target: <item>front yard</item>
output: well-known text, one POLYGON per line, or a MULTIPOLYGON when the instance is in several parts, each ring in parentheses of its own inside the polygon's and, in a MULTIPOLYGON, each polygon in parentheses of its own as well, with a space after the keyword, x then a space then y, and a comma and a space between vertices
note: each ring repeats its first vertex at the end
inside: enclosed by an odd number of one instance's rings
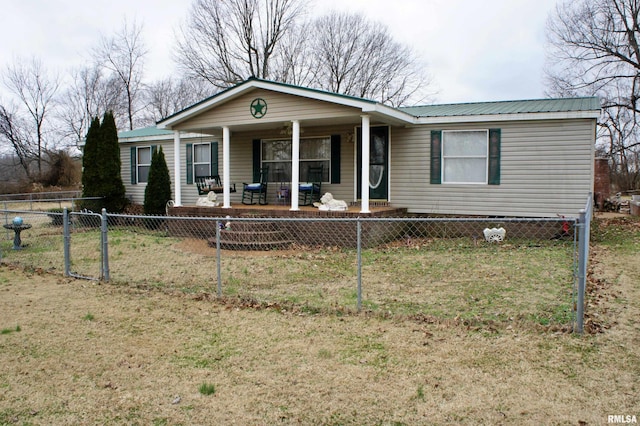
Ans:
MULTIPOLYGON (((301 308, 304 304, 257 303, 253 300, 230 297, 218 301, 208 292, 188 292, 175 288, 98 283, 63 278, 42 269, 0 266, 0 363, 0 424, 343 424, 605 424, 609 415, 640 415, 640 392, 637 379, 640 375, 640 306, 640 267, 637 261, 640 232, 637 220, 601 224, 594 232, 587 313, 590 333, 578 337, 537 321, 473 321, 442 315, 357 313, 342 309, 309 311, 301 308)), ((449 303, 470 304, 465 300, 456 301, 454 286, 464 297, 472 291, 463 281, 443 292, 449 303)), ((484 285, 481 298, 493 292, 490 278, 484 285)), ((376 265, 380 259, 372 257, 366 260, 376 265)), ((409 286, 409 279, 396 285, 409 286)), ((448 276, 439 276, 443 286, 448 276)))

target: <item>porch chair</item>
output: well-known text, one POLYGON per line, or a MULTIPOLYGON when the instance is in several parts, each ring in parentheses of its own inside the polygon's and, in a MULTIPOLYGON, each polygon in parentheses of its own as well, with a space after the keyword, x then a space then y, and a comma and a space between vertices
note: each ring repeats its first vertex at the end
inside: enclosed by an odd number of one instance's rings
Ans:
POLYGON ((268 171, 268 167, 264 167, 259 170, 259 182, 249 183, 243 183, 243 188, 242 203, 248 205, 257 204, 254 200, 255 195, 258 199, 258 203, 262 205, 267 205, 267 189, 268 171))
POLYGON ((300 183, 299 186, 299 205, 304 206, 311 205, 315 202, 319 201, 321 196, 321 186, 323 178, 323 165, 318 167, 309 167, 307 176, 308 182, 300 183))
MULTIPOLYGON (((219 175, 215 175, 211 176, 204 176, 196 177, 195 181, 199 195, 207 195, 211 190, 215 193, 223 193, 223 185, 221 179, 219 175)), ((236 192, 236 186, 234 182, 230 187, 230 192, 236 192)))

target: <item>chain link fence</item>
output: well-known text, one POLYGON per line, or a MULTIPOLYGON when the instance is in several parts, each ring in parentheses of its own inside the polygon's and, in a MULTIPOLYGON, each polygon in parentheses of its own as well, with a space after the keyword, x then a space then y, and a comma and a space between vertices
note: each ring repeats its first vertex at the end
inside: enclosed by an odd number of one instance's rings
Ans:
POLYGON ((138 288, 216 296, 229 302, 311 313, 326 312, 368 311, 382 315, 406 315, 429 321, 463 321, 467 324, 487 326, 525 321, 541 325, 581 330, 580 291, 580 265, 579 233, 584 231, 586 221, 570 218, 527 219, 501 218, 436 218, 414 217, 370 218, 189 217, 101 214, 86 212, 42 212, 5 209, 2 213, 5 227, 0 247, 3 262, 62 275, 102 280, 138 288), (16 227, 12 221, 16 215, 22 218, 20 247, 15 247, 16 227))

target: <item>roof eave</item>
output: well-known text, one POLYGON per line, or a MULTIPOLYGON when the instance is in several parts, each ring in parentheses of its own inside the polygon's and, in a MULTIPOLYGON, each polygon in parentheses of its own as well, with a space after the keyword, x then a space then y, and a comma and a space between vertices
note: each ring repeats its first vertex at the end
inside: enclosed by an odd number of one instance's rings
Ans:
POLYGON ((258 89, 273 90, 285 94, 307 98, 359 109, 364 113, 369 112, 375 112, 394 117, 398 117, 406 123, 407 117, 413 119, 411 115, 377 103, 373 101, 305 88, 256 79, 251 79, 216 95, 200 103, 194 105, 176 114, 161 121, 157 124, 158 128, 170 130, 175 126, 197 114, 201 113, 219 104, 223 103, 239 96, 253 89, 258 89))
POLYGON ((363 114, 368 114, 380 117, 386 122, 390 124, 403 125, 417 124, 417 118, 412 115, 391 107, 389 107, 379 103, 374 103, 361 108, 363 114))
POLYGON ((543 120, 570 119, 598 119, 600 116, 600 111, 591 110, 589 111, 574 111, 552 112, 524 113, 499 114, 479 115, 442 116, 426 117, 418 117, 415 124, 437 124, 460 123, 495 122, 504 121, 520 121, 543 120))
MULTIPOLYGON (((163 141, 165 140, 170 141, 174 140, 175 134, 171 133, 172 134, 154 135, 145 136, 129 137, 119 137, 119 143, 133 143, 146 142, 163 141)), ((213 135, 205 134, 180 132, 180 138, 182 139, 205 138, 215 136, 213 135)))

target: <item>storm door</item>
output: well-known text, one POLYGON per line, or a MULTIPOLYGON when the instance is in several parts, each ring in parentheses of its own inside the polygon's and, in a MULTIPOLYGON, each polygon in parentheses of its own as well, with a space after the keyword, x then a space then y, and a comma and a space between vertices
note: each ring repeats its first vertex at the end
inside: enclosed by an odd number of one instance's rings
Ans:
MULTIPOLYGON (((389 126, 372 126, 370 129, 370 145, 369 168, 369 198, 372 200, 388 200, 388 168, 389 130, 389 126)), ((361 128, 357 128, 357 197, 361 199, 361 182, 362 176, 361 172, 362 156, 362 139, 361 128)))

